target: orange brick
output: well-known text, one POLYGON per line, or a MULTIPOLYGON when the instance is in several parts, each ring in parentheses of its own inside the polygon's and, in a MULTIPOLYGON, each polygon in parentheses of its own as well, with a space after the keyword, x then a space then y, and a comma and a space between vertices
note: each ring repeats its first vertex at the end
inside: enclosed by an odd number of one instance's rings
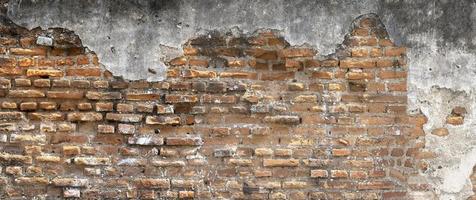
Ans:
POLYGON ((67 69, 66 70, 66 76, 79 76, 92 77, 96 77, 101 76, 101 72, 100 68, 69 68, 67 69))
POLYGON ((341 60, 340 63, 340 67, 343 68, 371 68, 376 67, 376 63, 374 60, 366 59, 348 59, 344 60, 341 60))
POLYGON ((406 54, 406 48, 402 47, 387 47, 385 50, 385 54, 383 55, 388 56, 401 56, 406 54))
POLYGON ((315 50, 307 48, 287 48, 289 49, 285 49, 279 52, 279 55, 282 57, 288 58, 297 57, 311 57, 315 55, 316 55, 317 52, 315 50))
POLYGON ((328 173, 327 170, 311 170, 311 172, 310 177, 315 178, 324 178, 328 177, 328 173))
POLYGON ((318 72, 313 72, 312 75, 313 78, 326 79, 332 79, 333 77, 333 73, 331 72, 320 71, 318 72))
POLYGON ((29 77, 39 76, 40 77, 61 77, 65 74, 61 71, 57 70, 42 70, 32 69, 28 69, 26 75, 29 77))
POLYGON ((331 170, 331 178, 347 178, 348 176, 348 172, 344 170, 331 170))

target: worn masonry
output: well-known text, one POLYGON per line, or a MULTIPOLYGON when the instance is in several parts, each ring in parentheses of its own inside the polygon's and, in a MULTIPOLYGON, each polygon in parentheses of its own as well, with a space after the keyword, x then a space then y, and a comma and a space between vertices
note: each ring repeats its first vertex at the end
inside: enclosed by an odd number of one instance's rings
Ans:
MULTIPOLYGON (((333 55, 320 55, 318 50, 304 46, 291 46, 276 30, 262 29, 252 34, 236 34, 224 32, 214 32, 191 39, 182 46, 184 54, 168 61, 167 79, 156 82, 124 80, 100 66, 100 61, 94 53, 82 46, 80 38, 66 29, 27 30, 4 18, 1 27, 1 136, 1 185, 0 196, 4 198, 157 199, 161 198, 204 199, 405 199, 411 192, 429 190, 428 185, 408 184, 408 177, 415 176, 427 167, 425 160, 433 157, 432 153, 424 150, 423 126, 427 119, 419 113, 407 114, 407 72, 406 47, 396 46, 389 38, 384 26, 375 14, 367 14, 355 19, 342 45, 333 55)), ((447 123, 459 124, 464 122, 465 108, 455 108, 447 123)), ((444 136, 448 132, 436 129, 432 134, 444 136)))

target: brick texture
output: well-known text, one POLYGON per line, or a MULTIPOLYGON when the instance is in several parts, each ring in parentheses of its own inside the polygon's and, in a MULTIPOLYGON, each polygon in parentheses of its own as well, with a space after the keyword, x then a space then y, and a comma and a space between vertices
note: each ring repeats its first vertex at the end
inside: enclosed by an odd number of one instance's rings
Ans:
MULTIPOLYGON (((425 167, 423 159, 431 158, 432 153, 420 151, 423 146, 417 139, 423 134, 424 116, 409 116, 406 112, 407 100, 406 85, 407 69, 405 57, 406 48, 394 46, 379 19, 371 15, 357 18, 352 25, 352 30, 336 53, 329 56, 319 55, 317 50, 306 47, 293 47, 274 31, 262 30, 250 35, 233 36, 229 34, 216 33, 191 39, 183 45, 184 55, 168 61, 167 79, 160 82, 130 81, 115 77, 101 67, 95 54, 73 44, 56 47, 45 47, 36 45, 22 46, 19 42, 36 36, 38 30, 24 31, 19 34, 3 34, 0 41, 12 41, 0 45, 5 50, 0 61, 0 131, 0 195, 1 199, 45 197, 49 199, 66 198, 97 199, 223 199, 380 199, 388 197, 404 200, 408 186, 406 179, 425 167)), ((453 123, 460 121, 447 119, 453 123)))

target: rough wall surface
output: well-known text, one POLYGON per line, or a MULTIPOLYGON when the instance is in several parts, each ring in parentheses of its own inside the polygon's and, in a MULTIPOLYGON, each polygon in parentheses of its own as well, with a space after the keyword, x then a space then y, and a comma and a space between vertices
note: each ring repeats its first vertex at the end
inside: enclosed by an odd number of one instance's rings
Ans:
MULTIPOLYGON (((327 99, 327 95, 334 96, 334 92, 342 101, 342 94, 360 92, 364 96, 375 93, 380 94, 395 94, 406 96, 406 91, 402 88, 408 83, 408 110, 398 112, 399 119, 409 113, 418 120, 410 121, 416 123, 403 123, 402 121, 388 126, 397 128, 401 126, 422 126, 424 121, 422 116, 417 115, 422 112, 428 120, 424 127, 424 131, 416 132, 418 138, 409 137, 402 141, 392 140, 385 146, 389 152, 394 148, 401 147, 408 157, 394 159, 392 152, 385 156, 378 154, 374 154, 357 158, 378 159, 384 156, 383 161, 394 160, 390 164, 373 160, 375 169, 383 168, 385 172, 385 181, 390 181, 396 187, 362 193, 354 194, 345 188, 331 190, 335 193, 325 191, 334 186, 328 186, 339 181, 348 182, 354 190, 361 183, 366 181, 354 181, 350 176, 354 168, 346 168, 349 180, 337 179, 329 184, 318 178, 310 178, 308 173, 306 188, 298 189, 283 189, 284 183, 282 181, 280 190, 255 185, 249 186, 252 181, 246 182, 247 178, 236 178, 241 176, 249 177, 245 172, 241 173, 241 167, 235 167, 236 179, 242 187, 241 192, 249 198, 257 193, 270 193, 269 198, 274 191, 279 191, 291 199, 297 199, 302 191, 309 198, 323 191, 330 198, 385 198, 383 197, 426 199, 465 199, 472 194, 472 185, 470 179, 473 167, 476 163, 476 151, 473 147, 476 140, 472 132, 474 128, 473 121, 474 91, 474 73, 476 33, 474 22, 476 18, 476 2, 468 0, 455 2, 449 1, 395 1, 391 0, 383 1, 344 1, 340 2, 330 1, 219 1, 213 0, 201 1, 68 1, 24 1, 13 0, 0 2, 5 6, 1 10, 2 14, 8 11, 8 17, 18 24, 31 29, 38 26, 44 28, 61 27, 74 31, 79 37, 72 33, 62 29, 44 31, 39 29, 34 29, 30 31, 17 26, 13 31, 2 32, 2 36, 9 38, 13 37, 18 43, 11 43, 7 40, 4 45, 7 62, 12 55, 9 47, 34 47, 38 36, 48 36, 39 41, 44 46, 51 37, 55 39, 52 47, 46 47, 48 53, 34 54, 29 54, 35 57, 32 65, 38 68, 49 68, 60 71, 57 75, 66 75, 65 79, 74 79, 74 75, 102 75, 95 78, 86 78, 93 89, 108 92, 121 92, 120 99, 114 99, 114 112, 125 112, 117 109, 117 103, 129 103, 127 92, 134 90, 150 91, 140 87, 153 87, 160 97, 153 100, 142 99, 148 104, 152 102, 159 104, 173 104, 174 114, 180 117, 181 125, 194 127, 201 123, 207 124, 208 117, 192 113, 194 107, 204 104, 202 108, 212 116, 227 116, 219 112, 232 113, 238 112, 231 106, 219 106, 207 105, 213 102, 214 95, 209 103, 203 100, 202 93, 212 93, 206 89, 209 85, 214 85, 216 81, 226 83, 228 89, 222 92, 226 95, 235 95, 237 107, 246 102, 247 117, 265 116, 259 109, 264 109, 274 115, 281 114, 279 108, 286 108, 284 114, 298 116, 300 120, 299 125, 289 125, 289 128, 296 127, 307 127, 302 114, 307 115, 305 111, 294 109, 294 98, 302 92, 286 93, 287 85, 294 78, 298 83, 303 83, 306 89, 301 95, 315 95, 317 99, 315 103, 321 106, 326 101, 324 108, 318 117, 340 116, 339 112, 328 110, 333 100, 327 99), (386 27, 391 39, 399 46, 404 46, 408 48, 406 63, 400 63, 395 65, 406 65, 402 72, 408 70, 408 82, 407 77, 398 76, 400 79, 381 80, 377 70, 370 70, 374 76, 364 78, 360 80, 349 80, 347 73, 354 73, 356 69, 349 71, 342 71, 341 61, 335 69, 322 67, 323 61, 330 58, 340 60, 352 57, 349 40, 344 36, 352 31, 354 27, 348 28, 354 18, 362 14, 371 12, 379 14, 386 27), (248 39, 258 36, 261 31, 255 32, 258 28, 272 28, 280 31, 267 30, 277 36, 277 40, 283 42, 284 46, 264 46, 280 53, 281 48, 302 48, 320 52, 319 54, 296 59, 289 59, 278 53, 274 59, 263 58, 253 59, 262 56, 261 52, 251 52, 244 49, 254 48, 261 44, 246 44, 252 46, 240 46, 238 53, 236 49, 219 51, 211 50, 195 52, 200 56, 192 54, 187 50, 208 48, 192 42, 198 42, 200 38, 206 41, 213 39, 220 39, 234 37, 248 39), (177 91, 189 94, 194 94, 198 96, 197 102, 192 105, 179 103, 179 104, 165 102, 166 94, 181 93, 177 91), (285 79, 280 82, 262 80, 263 76, 263 62, 257 62, 263 60, 271 72, 270 76, 275 75, 273 70, 296 71, 291 79, 290 74, 282 73, 285 79), (187 79, 191 78, 182 89, 171 89, 174 82, 183 82, 172 76, 173 74, 187 79), (227 80, 236 81, 240 81, 246 89, 242 91, 229 89, 227 80), (51 59, 56 60, 64 56, 73 56, 69 62, 49 64, 45 60, 51 59), (250 102, 242 99, 251 93, 260 97, 259 102, 250 102), (342 84, 344 91, 329 91, 329 85, 334 86, 334 80, 337 85, 342 84), (117 82, 126 82, 129 87, 125 89, 112 87, 117 82), (108 81, 107 89, 102 86, 94 86, 94 81, 108 81), (373 82, 383 81, 385 86, 381 92, 373 82), (194 125, 187 124, 188 114, 193 117, 194 125), (193 63, 192 69, 197 71, 187 71, 181 64, 188 66, 193 63), (127 81, 142 79, 150 81, 164 81, 144 83, 140 81, 127 81), (315 88, 317 83, 324 84, 322 91, 315 88), (398 81, 403 82, 400 86, 388 86, 398 81), (407 160, 411 163, 407 167, 404 163, 402 168, 398 167, 407 160), (207 83, 195 83, 195 75, 200 78, 197 82, 204 81, 207 83), (169 83, 167 88, 161 88, 162 82, 169 83), (145 84, 137 88, 129 86, 134 84, 145 84), (314 64, 307 62, 311 57, 316 60, 314 64), (69 49, 61 53, 54 51, 58 49, 69 49), (81 64, 83 59, 87 58, 89 64, 81 64), (205 75, 199 71, 215 71, 205 75), (88 47, 93 53, 82 48, 88 47), (69 67, 58 68, 61 64, 69 67), (223 69, 233 69, 230 73, 223 69), (202 91, 195 87, 205 87, 202 91), (398 91, 391 90, 399 87, 398 91), (325 187, 318 184, 324 184, 329 188, 325 187), (29 39, 20 41, 24 37, 29 39), (233 61, 234 56, 239 59, 233 61), (104 75, 105 70, 109 72, 104 75), (125 80, 118 78, 122 76, 125 80), (307 44, 303 46, 295 45, 307 44)), ((31 72, 29 77, 25 68, 21 68, 19 60, 14 55, 19 69, 12 70, 12 64, 8 62, 2 71, 9 80, 11 88, 5 88, 4 95, 7 103, 14 102, 21 110, 21 103, 31 103, 36 101, 35 112, 46 112, 41 106, 42 101, 56 103, 55 112, 66 120, 69 112, 67 104, 75 104, 72 109, 79 111, 81 106, 85 106, 93 111, 97 111, 97 103, 95 99, 89 100, 84 92, 91 89, 80 88, 86 86, 76 80, 69 80, 80 85, 72 86, 71 92, 83 92, 81 96, 85 100, 69 100, 55 99, 51 100, 46 89, 40 89, 46 95, 44 100, 39 101, 35 99, 23 98, 16 99, 9 96, 8 90, 17 90, 16 79, 26 78, 30 80, 32 87, 41 87, 42 82, 48 82, 44 80, 37 81, 39 85, 35 85, 35 80, 37 76, 43 79, 50 78, 50 89, 55 91, 54 82, 55 76, 49 77, 49 72, 39 72, 38 76, 31 72), (65 109, 61 110, 62 104, 65 109)), ((272 154, 270 158, 282 158, 276 154, 277 148, 289 148, 293 154, 287 158, 300 160, 297 169, 308 167, 308 171, 318 167, 308 166, 304 158, 322 158, 313 153, 307 157, 302 154, 296 154, 300 149, 319 148, 324 148, 328 159, 334 162, 339 161, 332 155, 334 146, 338 147, 342 144, 335 140, 334 136, 324 134, 314 139, 314 145, 302 146, 290 143, 285 147, 269 143, 272 154)), ((100 127, 93 123, 78 123, 74 121, 67 122, 74 124, 73 135, 89 134, 81 145, 73 144, 82 150, 84 144, 101 146, 103 142, 98 142, 94 138, 101 137, 98 131, 100 127)), ((11 154, 32 156, 32 166, 36 167, 36 154, 29 153, 23 148, 27 142, 16 142, 13 136, 13 146, 7 142, 12 141, 11 133, 6 133, 2 151, 11 154)), ((43 132, 36 143, 44 149, 63 148, 63 144, 50 146, 52 141, 48 132, 41 129, 42 123, 35 122, 35 119, 30 119, 32 110, 26 105, 23 116, 33 121, 36 126, 32 133, 36 131, 43 132), (40 137, 46 136, 44 142, 40 137)), ((119 166, 117 161, 111 156, 111 166, 103 167, 86 167, 82 169, 70 169, 62 171, 60 175, 72 175, 85 176, 90 180, 86 170, 100 170, 98 177, 108 173, 106 169, 119 166)), ((34 174, 27 174, 28 167, 14 168, 21 165, 9 161, 2 166, 4 177, 10 178, 11 186, 17 186, 14 178, 18 174, 11 174, 13 170, 22 171, 20 177, 30 177, 34 174), (7 166, 12 166, 7 174, 7 166)), ((32 190, 25 189, 33 194, 41 194, 40 190, 50 189, 60 191, 61 186, 54 185, 53 178, 57 176, 49 170, 44 170, 40 175, 44 175, 44 185, 32 190)), ((140 150, 138 154, 124 155, 117 149, 103 150, 97 155, 108 155, 115 152, 124 157, 135 156, 149 156, 153 154, 160 155, 161 145, 150 147, 151 151, 140 150)), ((84 192, 86 188, 97 185, 93 180, 84 185, 64 187, 64 195, 77 195, 80 190, 82 197, 96 194, 84 192)), ((195 191, 192 195, 199 195, 201 191, 210 192, 210 195, 216 195, 215 191, 173 186, 172 183, 170 195, 180 195, 173 192, 182 191, 195 191)), ((141 105, 133 103, 134 113, 142 116, 141 122, 134 123, 136 127, 149 126, 145 120, 147 116, 152 115, 138 110, 141 105)), ((265 157, 258 157, 255 153, 255 146, 239 143, 250 148, 252 153, 250 159, 254 163, 249 166, 255 166, 262 162, 260 166, 263 167, 265 157)), ((368 135, 362 135, 350 136, 344 133, 344 137, 350 137, 354 140, 347 140, 351 151, 350 160, 355 159, 354 150, 358 138, 368 135)), ((351 112, 346 104, 343 115, 356 117, 353 126, 358 127, 362 125, 358 114, 351 112)), ((376 114, 371 109, 382 109, 382 107, 374 107, 376 103, 364 98, 359 100, 373 105, 365 109, 365 114, 376 114)), ((71 162, 74 167, 74 160, 65 159, 61 151, 47 151, 43 153, 50 153, 54 156, 58 156, 61 162, 71 162)), ((160 132, 157 137, 162 138, 166 147, 167 130, 174 130, 179 127, 174 127, 170 129, 159 127, 160 132)), ((203 154, 202 149, 207 149, 202 146, 192 155, 203 155, 204 160, 215 159, 214 154, 203 154)), ((128 144, 129 135, 123 135, 122 144, 110 145, 111 148, 119 148, 135 144, 128 144)), ((20 187, 3 187, 3 191, 14 192, 12 194, 22 196, 20 187)), ((123 192, 125 188, 137 188, 138 186, 132 179, 117 190, 123 192)), ((114 124, 114 136, 102 136, 109 142, 115 141, 111 137, 118 137, 119 123, 114 124)), ((345 165, 327 165, 328 180, 334 179, 331 175, 335 167, 347 166, 345 165)), ((202 132, 191 131, 186 133, 199 134, 206 147, 207 139, 203 137, 202 132)), ((147 128, 139 128, 137 134, 151 134, 147 128)), ((220 128, 224 122, 215 121, 209 126, 220 128)), ((100 195, 112 195, 117 192, 99 190, 100 195)), ((113 120, 107 119, 107 110, 100 112, 106 123, 113 120)), ((187 154, 179 153, 184 163, 188 166, 187 154)), ((227 167, 230 158, 222 158, 222 165, 227 167)), ((171 184, 174 179, 166 174, 158 177, 168 179, 171 184)), ((146 169, 149 165, 130 167, 137 171, 141 168, 146 169)), ((153 195, 164 195, 165 193, 153 193, 151 189, 144 192, 153 195)), ((356 68, 364 68, 357 73, 368 73, 367 69, 361 65, 356 68)), ((9 112, 16 108, 6 106, 2 111, 9 112)), ((290 136, 308 137, 297 134, 293 131, 289 131, 290 136)), ((282 174, 284 170, 276 172, 272 170, 271 175, 282 174)), ((209 43, 216 48, 224 43, 209 43)), ((366 180, 373 180, 368 170, 366 180)), ((325 131, 337 124, 324 126, 325 131)), ((276 178, 272 180, 286 181, 291 179, 276 178)), ((107 184, 103 181, 99 186, 108 188, 107 184)), ((384 115, 392 116, 385 107, 384 115)), ((16 134, 23 133, 23 129, 16 129, 16 134)), ((399 102, 399 106, 406 107, 406 103, 399 102)), ((229 40, 225 40, 227 49, 230 45, 229 40)), ((187 131, 176 131, 179 136, 187 131)), ((8 24, 9 20, 5 18, 2 24, 8 24)), ((139 189, 134 195, 143 195, 139 189)), ((209 177, 202 174, 194 178, 209 177)), ((305 169, 293 171, 300 174, 305 169)), ((200 186, 212 187, 202 182, 200 186)), ((123 173, 132 171, 121 168, 123 173)), ((230 133, 236 134, 236 130, 230 129, 230 133)), ((318 112, 311 107, 309 112, 318 112)), ((44 165, 48 168, 59 165, 44 165)), ((298 180, 306 183, 305 177, 298 180)), ((244 127, 249 129, 251 136, 252 127, 244 127)), ((156 108, 155 104, 153 112, 156 116, 156 108)), ((375 35, 379 38, 387 38, 380 35, 375 35)), ((2 30, 13 30, 8 27, 2 30)), ((383 122, 382 127, 388 127, 383 122)), ((77 156, 69 155, 71 159, 77 156)), ((183 192, 185 196, 191 193, 183 192)), ((41 45, 39 49, 46 49, 41 45)), ((236 145, 235 153, 239 145, 236 145)), ((124 106, 120 104, 119 109, 124 106)), ((375 59, 381 57, 371 57, 375 59)), ((217 145, 223 147, 226 145, 217 145)))

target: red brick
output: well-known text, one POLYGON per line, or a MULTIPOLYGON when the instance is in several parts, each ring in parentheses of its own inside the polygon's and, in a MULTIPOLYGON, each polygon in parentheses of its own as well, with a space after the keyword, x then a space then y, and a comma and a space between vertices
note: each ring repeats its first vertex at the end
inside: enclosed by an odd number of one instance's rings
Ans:
POLYGON ((313 57, 317 53, 315 50, 307 48, 289 48, 280 51, 279 54, 282 57, 288 58, 297 57, 313 57))
POLYGON ((15 55, 22 55, 39 56, 45 56, 46 54, 46 49, 42 48, 34 48, 30 49, 20 48, 10 48, 10 53, 14 54, 15 55))
POLYGON ((374 60, 364 59, 348 59, 344 60, 341 60, 340 63, 340 67, 343 68, 371 68, 376 67, 376 63, 374 60))
POLYGON ((67 68, 66 71, 66 76, 76 76, 93 77, 97 77, 101 76, 102 72, 101 72, 100 68, 67 68))
POLYGON ((84 97, 84 93, 83 92, 73 91, 48 91, 47 93, 47 97, 53 99, 81 99, 84 97))

